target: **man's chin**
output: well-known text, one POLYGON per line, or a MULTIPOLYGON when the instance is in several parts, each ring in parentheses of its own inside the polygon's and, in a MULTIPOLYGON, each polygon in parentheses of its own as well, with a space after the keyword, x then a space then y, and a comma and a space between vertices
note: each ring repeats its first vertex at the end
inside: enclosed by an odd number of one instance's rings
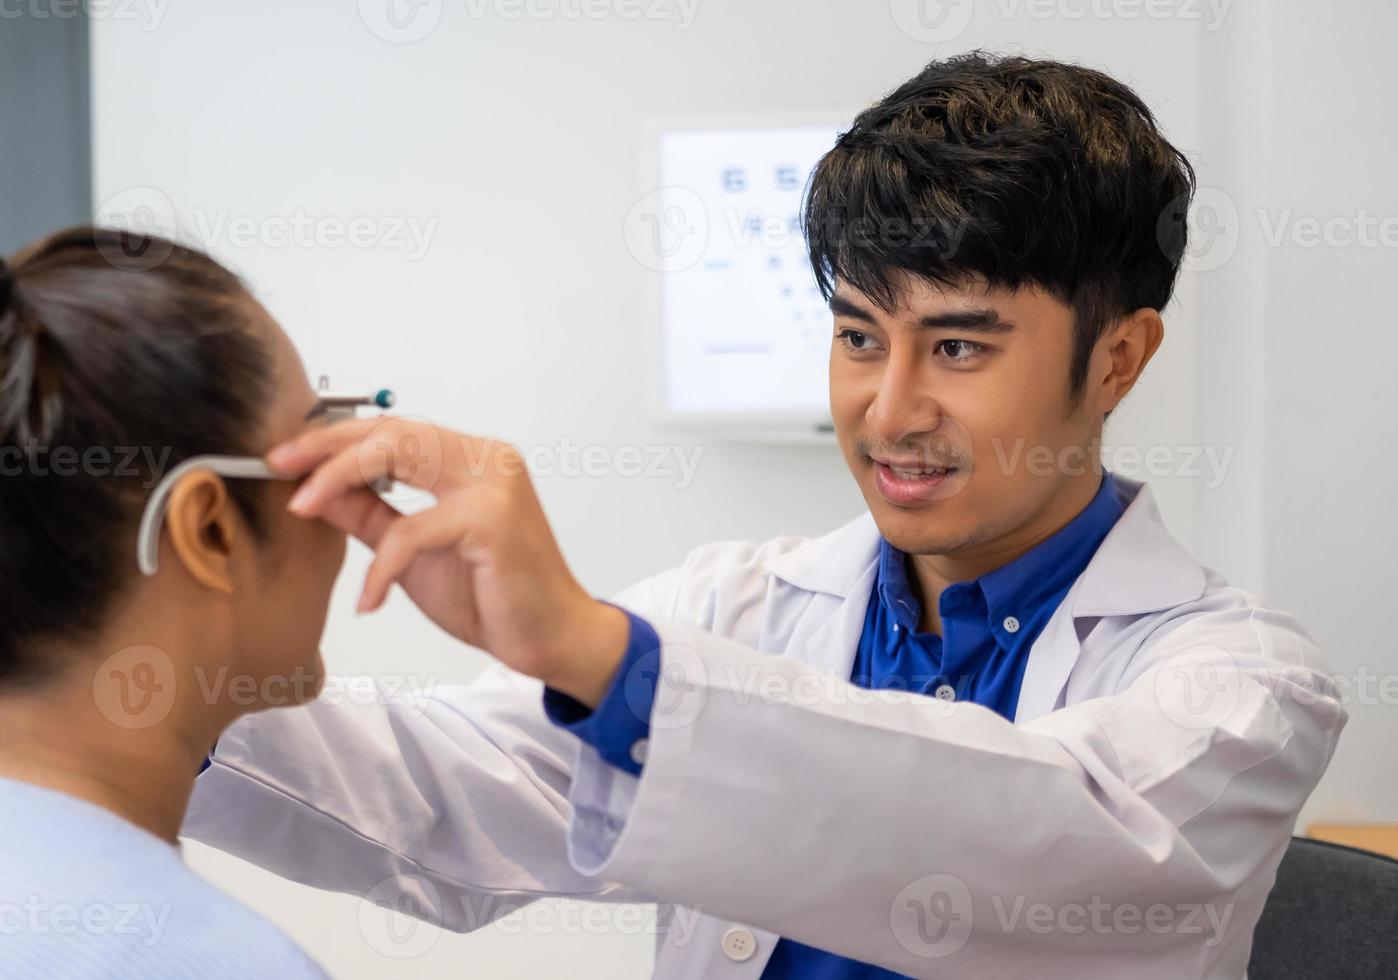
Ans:
POLYGON ((900 551, 912 554, 952 554, 978 541, 980 537, 979 528, 964 515, 961 508, 948 507, 946 502, 939 502, 924 507, 912 508, 895 506, 882 499, 875 490, 868 502, 871 513, 883 538, 900 551))

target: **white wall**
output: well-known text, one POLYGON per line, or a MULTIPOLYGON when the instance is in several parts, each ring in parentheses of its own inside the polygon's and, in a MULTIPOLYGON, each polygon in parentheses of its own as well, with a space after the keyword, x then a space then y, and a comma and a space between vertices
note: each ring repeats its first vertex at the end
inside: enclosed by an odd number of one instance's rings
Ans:
POLYGON ((1269 249, 1264 360, 1267 429, 1264 498, 1267 592, 1305 621, 1349 689, 1351 719, 1339 752, 1308 813, 1348 821, 1398 821, 1398 665, 1393 626, 1398 526, 1393 510, 1398 483, 1398 337, 1390 292, 1398 278, 1398 187, 1393 178, 1398 141, 1393 122, 1398 96, 1389 43, 1398 33, 1398 7, 1354 2, 1323 8, 1292 2, 1272 11, 1273 91, 1267 228, 1281 236, 1269 249), (1306 220, 1330 227, 1319 244, 1309 236, 1306 220))
POLYGON ((1235 5, 1225 30, 1205 38, 1205 139, 1222 230, 1208 272, 1197 275, 1201 307, 1198 368, 1202 441, 1236 451, 1227 482, 1200 495, 1200 558, 1293 612, 1313 634, 1346 693, 1350 721, 1328 773, 1300 817, 1302 827, 1313 821, 1392 822, 1398 819, 1398 758, 1394 754, 1398 675, 1385 615, 1395 581, 1392 556, 1398 548, 1398 525, 1389 508, 1398 483, 1394 380, 1398 343, 1383 286, 1398 276, 1398 196, 1390 168, 1398 143, 1390 124, 1398 86, 1387 64, 1386 42, 1398 27, 1398 11, 1382 4, 1357 2, 1323 7, 1289 2, 1235 5))
MULTIPOLYGON (((1162 19, 1140 13, 1070 16, 1090 6, 1065 0, 1055 16, 1004 0, 950 10, 940 29, 916 20, 913 0, 700 0, 693 9, 661 0, 662 20, 626 18, 627 3, 601 4, 611 17, 571 17, 578 0, 537 0, 517 19, 509 2, 430 0, 421 13, 437 26, 415 43, 390 44, 365 25, 382 22, 382 3, 259 1, 149 4, 144 20, 110 16, 94 21, 95 201, 171 203, 216 253, 246 275, 295 339, 312 371, 328 371, 337 385, 395 386, 404 412, 553 454, 565 445, 701 450, 696 479, 541 476, 542 497, 578 577, 598 595, 672 564, 703 540, 819 532, 854 515, 862 504, 834 448, 746 446, 665 434, 641 419, 644 272, 626 252, 622 220, 643 192, 638 134, 646 117, 831 109, 865 104, 935 57, 987 43, 1101 66, 1137 87, 1205 174, 1216 144, 1220 176, 1255 193, 1253 143, 1238 139, 1234 114, 1254 101, 1226 97, 1237 52, 1254 50, 1245 14, 1234 9, 1219 25, 1205 4, 1162 19), (207 230, 247 221, 267 235, 295 216, 323 221, 367 216, 380 233, 402 217, 433 225, 426 249, 252 245, 207 230)), ((1381 550, 1360 553, 1350 542, 1373 539, 1381 489, 1293 534, 1290 524, 1336 496, 1332 473, 1387 461, 1325 444, 1304 470, 1285 451, 1314 441, 1346 395, 1347 449, 1366 446, 1378 395, 1378 289, 1355 299, 1334 335, 1306 331, 1335 282, 1358 295, 1367 281, 1338 256, 1321 276, 1298 263, 1283 270, 1240 248, 1238 286, 1218 271, 1187 275, 1167 316, 1168 343, 1107 434, 1114 445, 1188 447, 1214 440, 1256 453, 1212 496, 1187 474, 1154 480, 1168 521, 1208 561, 1281 599, 1379 664, 1378 619, 1356 604, 1332 566, 1360 555, 1362 578, 1377 583, 1381 550), (1270 350, 1278 369, 1261 370, 1248 354, 1262 329, 1263 276, 1269 288, 1268 343, 1274 315, 1296 325, 1270 350), (1234 368, 1252 372, 1240 421, 1231 427, 1234 368), (1364 394, 1350 383, 1361 363, 1376 387, 1364 394), (1278 411, 1309 438, 1282 440, 1278 411), (1266 474, 1266 516, 1249 507, 1266 474)), ((468 936, 422 934, 399 944, 382 938, 387 915, 352 898, 313 892, 191 843, 194 866, 286 927, 338 976, 647 976, 652 938, 617 916, 594 928, 519 918, 468 936)), ((324 649, 336 672, 411 672, 419 682, 468 680, 485 662, 423 623, 401 598, 361 621, 350 610, 367 561, 356 546, 336 592, 324 649)), ((1353 766, 1372 751, 1338 767, 1323 802, 1330 812, 1398 809, 1353 766)), ((1332 161, 1318 148, 1296 167, 1289 190, 1308 207, 1323 207, 1332 161)), ((1302 128, 1284 145, 1298 150, 1324 111, 1315 95, 1277 122, 1302 128)), ((1382 156, 1359 162, 1354 150, 1379 138, 1372 124, 1348 135, 1348 165, 1374 179, 1382 156)), ((1288 13, 1284 51, 1302 48, 1303 13, 1288 13)), ((1264 91, 1304 96, 1306 78, 1264 91)), ((1377 718, 1366 736, 1371 750, 1382 736, 1377 718)), ((1330 123, 1341 136, 1358 118, 1330 123)))

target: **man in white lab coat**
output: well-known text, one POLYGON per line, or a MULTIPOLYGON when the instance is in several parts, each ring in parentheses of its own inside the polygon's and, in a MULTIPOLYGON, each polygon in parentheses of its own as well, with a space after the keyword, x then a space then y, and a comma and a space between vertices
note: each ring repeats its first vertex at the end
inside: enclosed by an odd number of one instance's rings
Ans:
POLYGON ((1199 565, 1163 526, 1149 488, 1098 465, 1103 424, 1155 353, 1182 254, 1193 173, 1131 90, 1095 71, 1054 63, 972 55, 935 63, 859 116, 812 176, 804 219, 814 272, 834 311, 829 396, 840 445, 869 509, 824 537, 708 544, 669 570, 599 602, 571 577, 514 447, 401 419, 353 421, 308 434, 270 455, 274 467, 307 478, 291 507, 353 533, 376 551, 360 607, 377 608, 395 580, 439 626, 501 661, 471 686, 438 690, 425 708, 330 701, 245 718, 225 732, 196 788, 185 832, 299 881, 358 894, 409 896, 419 915, 453 930, 472 929, 545 894, 663 903, 656 977, 1242 978, 1254 928, 1299 809, 1329 761, 1346 715, 1310 639, 1296 622, 1199 565), (401 459, 358 451, 371 431, 378 445, 434 447, 433 508, 403 517, 365 486, 382 474, 429 485, 401 459))

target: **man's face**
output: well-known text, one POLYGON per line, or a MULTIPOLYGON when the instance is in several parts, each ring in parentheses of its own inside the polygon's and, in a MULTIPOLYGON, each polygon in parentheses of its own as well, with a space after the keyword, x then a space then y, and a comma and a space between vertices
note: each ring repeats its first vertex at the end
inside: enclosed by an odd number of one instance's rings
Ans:
POLYGON ((1090 392, 1074 410, 1069 403, 1069 376, 1073 342, 1073 311, 1040 289, 940 288, 905 276, 896 310, 885 314, 871 299, 840 281, 831 302, 834 317, 830 367, 830 404, 841 449, 883 536, 904 552, 990 558, 1018 549, 1022 538, 1033 538, 1036 519, 1043 520, 1071 479, 1095 479, 1094 458, 1086 452, 1100 430, 1101 415, 1090 392))

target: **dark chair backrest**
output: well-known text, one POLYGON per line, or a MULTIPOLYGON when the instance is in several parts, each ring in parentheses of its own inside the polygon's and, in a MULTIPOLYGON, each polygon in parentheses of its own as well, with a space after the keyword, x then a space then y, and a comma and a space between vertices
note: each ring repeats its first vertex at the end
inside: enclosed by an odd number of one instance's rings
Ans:
POLYGON ((1247 980, 1393 980, 1398 977, 1398 861, 1381 855, 1336 844, 1297 837, 1292 840, 1278 870, 1276 882, 1256 928, 1247 980))

